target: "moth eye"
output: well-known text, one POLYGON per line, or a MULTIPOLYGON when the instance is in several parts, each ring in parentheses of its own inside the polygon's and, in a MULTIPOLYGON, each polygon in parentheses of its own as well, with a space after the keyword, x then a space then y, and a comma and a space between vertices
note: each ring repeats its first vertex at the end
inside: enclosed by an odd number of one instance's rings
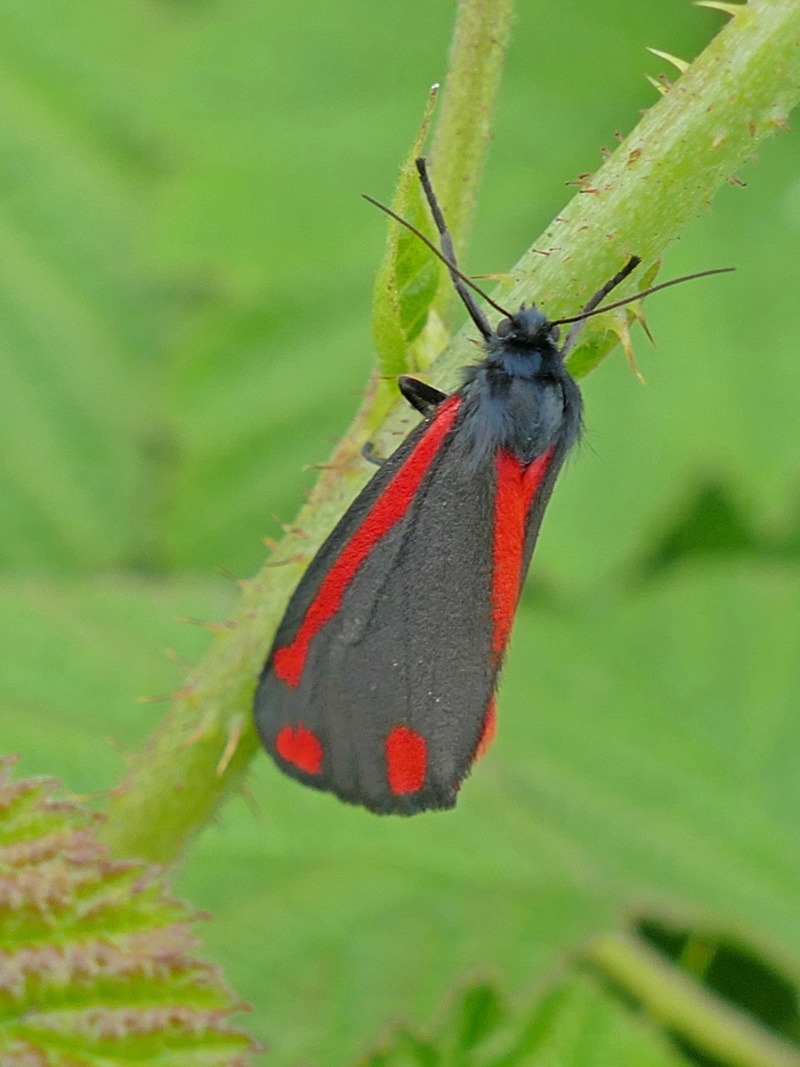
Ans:
POLYGON ((556 324, 550 328, 550 335, 551 339, 555 342, 559 341, 561 334, 560 328, 556 324))
POLYGON ((502 339, 508 336, 512 328, 512 322, 508 317, 499 321, 496 330, 497 336, 502 339))

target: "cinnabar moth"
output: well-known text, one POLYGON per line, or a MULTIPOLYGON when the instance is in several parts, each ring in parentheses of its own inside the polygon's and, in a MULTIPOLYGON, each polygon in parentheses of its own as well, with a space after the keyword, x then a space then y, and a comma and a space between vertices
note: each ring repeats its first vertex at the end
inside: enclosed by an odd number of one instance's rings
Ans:
POLYGON ((495 690, 521 588, 555 479, 581 428, 581 394, 563 363, 583 320, 640 262, 635 256, 572 318, 551 322, 532 306, 511 314, 492 302, 505 316, 494 330, 467 287, 476 288, 456 267, 452 244, 422 160, 417 169, 442 241, 442 254, 455 286, 485 344, 485 359, 465 371, 463 386, 449 396, 413 378, 401 376, 398 388, 425 419, 381 466, 333 530, 309 566, 291 600, 260 678, 255 705, 255 723, 265 747, 285 774, 377 813, 410 814, 454 807, 461 783, 492 740, 495 727, 495 690), (574 324, 560 349, 558 323, 574 324))

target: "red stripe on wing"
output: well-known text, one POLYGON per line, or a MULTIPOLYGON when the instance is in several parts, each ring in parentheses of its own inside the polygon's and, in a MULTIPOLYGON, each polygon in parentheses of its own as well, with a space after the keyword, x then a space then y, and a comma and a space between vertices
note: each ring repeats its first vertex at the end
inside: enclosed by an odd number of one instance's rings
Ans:
POLYGON ((492 696, 485 712, 481 730, 481 734, 473 756, 473 761, 477 761, 483 757, 489 749, 495 738, 497 722, 496 713, 496 701, 494 696, 492 696))
POLYGON ((277 736, 275 744, 276 751, 281 758, 309 774, 319 774, 322 768, 323 754, 322 744, 316 734, 301 723, 295 728, 288 725, 283 727, 277 736))
POLYGON ((296 687, 300 681, 311 641, 319 631, 337 612, 350 582, 375 545, 404 515, 447 434, 453 426, 461 399, 454 396, 441 404, 430 425, 404 463, 383 491, 359 527, 352 536, 324 578, 304 617, 296 636, 290 644, 275 651, 272 662, 275 675, 289 686, 296 687))
POLYGON ((418 792, 423 786, 427 769, 427 746, 424 737, 406 726, 396 726, 388 735, 385 742, 385 749, 388 783, 391 791, 395 796, 418 792))
POLYGON ((522 463, 510 451, 502 450, 496 458, 496 493, 495 497, 492 582, 492 653, 495 663, 499 663, 508 640, 521 587, 527 517, 537 491, 552 459, 553 452, 551 448, 527 466, 522 463))

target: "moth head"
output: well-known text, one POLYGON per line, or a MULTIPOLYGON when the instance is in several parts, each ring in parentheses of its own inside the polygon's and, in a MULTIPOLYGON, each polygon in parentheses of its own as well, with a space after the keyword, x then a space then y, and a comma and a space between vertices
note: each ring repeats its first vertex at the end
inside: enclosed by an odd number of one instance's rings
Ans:
POLYGON ((496 328, 496 335, 502 342, 535 347, 550 343, 557 344, 560 334, 558 326, 552 325, 544 314, 534 306, 527 307, 523 305, 520 310, 511 316, 501 319, 496 328))

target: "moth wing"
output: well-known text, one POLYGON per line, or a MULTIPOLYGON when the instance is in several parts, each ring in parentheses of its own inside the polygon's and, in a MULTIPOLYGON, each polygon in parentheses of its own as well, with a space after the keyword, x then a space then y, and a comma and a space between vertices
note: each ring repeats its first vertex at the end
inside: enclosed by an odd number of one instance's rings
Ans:
POLYGON ((494 488, 492 464, 476 469, 458 459, 458 434, 445 434, 435 446, 429 466, 414 492, 395 501, 400 517, 372 545, 346 584, 337 608, 310 638, 296 685, 280 677, 280 650, 294 647, 344 550, 357 541, 379 502, 388 507, 402 473, 443 416, 438 415, 415 431, 380 469, 337 526, 301 580, 277 635, 258 688, 255 719, 264 744, 285 772, 308 784, 379 812, 415 813, 429 808, 451 808, 478 749, 498 670, 491 653, 492 633, 491 601, 494 488))

